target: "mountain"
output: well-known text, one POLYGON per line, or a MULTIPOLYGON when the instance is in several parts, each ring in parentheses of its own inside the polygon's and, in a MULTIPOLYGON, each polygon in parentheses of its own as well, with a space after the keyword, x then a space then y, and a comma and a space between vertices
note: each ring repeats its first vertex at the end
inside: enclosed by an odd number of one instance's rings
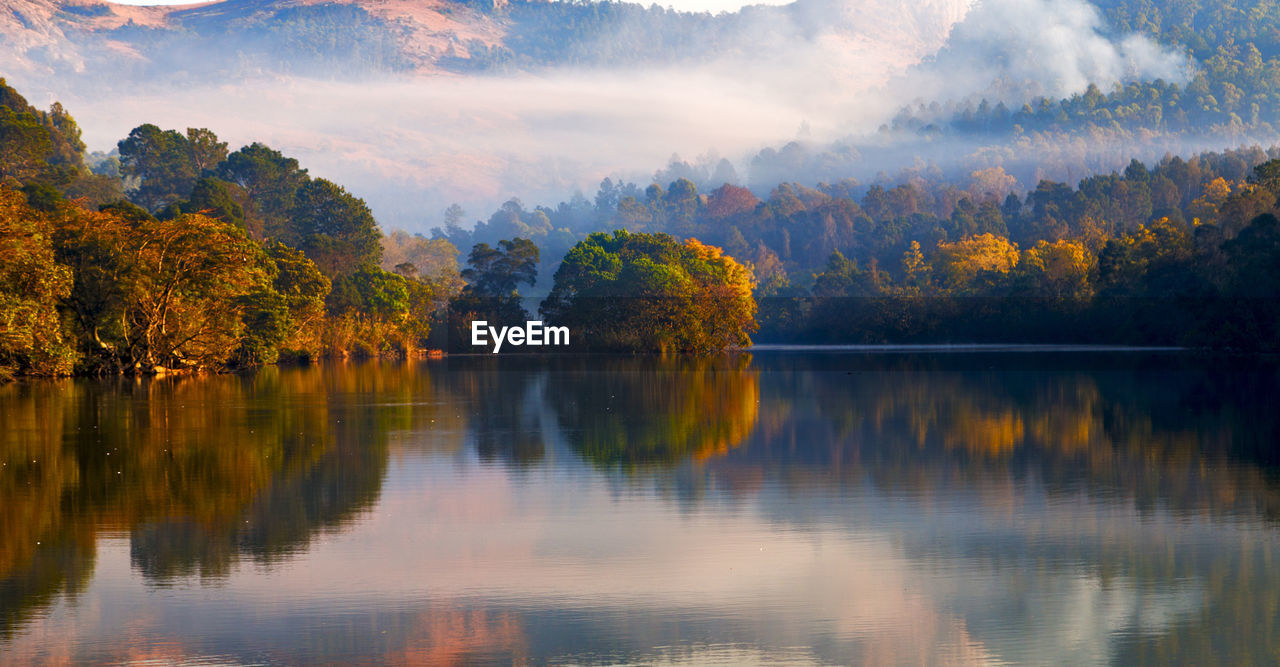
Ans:
POLYGON ((85 0, 0 0, 0 72, 41 109, 59 100, 75 114, 90 150, 108 151, 135 126, 151 122, 165 128, 208 127, 234 148, 258 140, 299 159, 313 174, 336 180, 368 200, 383 224, 425 231, 454 202, 481 216, 516 196, 532 202, 559 201, 579 189, 591 194, 606 175, 645 185, 687 163, 718 178, 723 157, 761 197, 780 181, 886 183, 893 174, 962 176, 1000 166, 1029 189, 1041 178, 1067 179, 1123 166, 1131 158, 1273 142, 1280 108, 1280 10, 1265 0, 1229 0, 1224 6, 1192 0, 799 0, 786 6, 753 6, 715 16, 621 2, 526 0, 234 0, 172 7, 137 7, 85 0))
POLYGON ((238 0, 176 6, 141 7, 88 0, 3 0, 0 4, 0 37, 15 47, 0 55, 0 67, 11 74, 109 76, 149 82, 225 76, 296 74, 326 78, 352 78, 376 73, 507 72, 559 66, 630 66, 703 61, 772 50, 784 43, 824 40, 864 57, 877 56, 885 67, 903 68, 938 48, 968 7, 968 0, 925 0, 904 10, 885 0, 846 2, 810 0, 783 7, 758 6, 713 16, 617 2, 563 2, 543 0, 238 0))
POLYGON ((51 75, 110 73, 161 79, 204 74, 243 75, 263 72, 350 75, 375 71, 432 70, 444 62, 467 60, 473 53, 500 44, 506 32, 502 22, 478 5, 431 0, 284 0, 273 2, 242 0, 175 6, 142 7, 84 0, 6 0, 0 4, 0 35, 17 48, 2 55, 6 70, 51 75))
POLYGON ((922 0, 904 7, 894 0, 804 0, 785 6, 755 6, 715 16, 619 2, 565 2, 542 0, 236 0, 179 6, 139 7, 87 0, 0 0, 0 73, 42 108, 58 100, 74 111, 90 150, 108 151, 137 124, 208 127, 236 146, 259 140, 299 158, 316 173, 344 183, 369 200, 382 221, 417 229, 437 222, 440 211, 455 201, 476 212, 515 196, 550 199, 583 188, 591 192, 606 174, 641 180, 675 154, 740 157, 765 145, 794 138, 799 127, 819 138, 871 114, 879 123, 883 104, 861 94, 937 52, 969 9, 969 0, 922 0))

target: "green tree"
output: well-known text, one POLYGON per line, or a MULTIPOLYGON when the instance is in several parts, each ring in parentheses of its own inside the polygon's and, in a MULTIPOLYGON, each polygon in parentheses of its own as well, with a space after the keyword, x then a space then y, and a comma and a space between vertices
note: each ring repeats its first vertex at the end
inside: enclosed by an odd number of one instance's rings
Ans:
POLYGON ((82 207, 89 209, 94 209, 106 204, 124 198, 123 182, 118 176, 90 173, 83 173, 67 186, 65 198, 79 202, 82 207))
POLYGON ((1223 290, 1229 298, 1225 299, 1223 311, 1204 332, 1204 342, 1215 346, 1250 351, 1275 351, 1280 345, 1280 221, 1272 214, 1264 214, 1256 218, 1234 238, 1224 243, 1222 248, 1226 256, 1227 267, 1223 290))
POLYGON ((365 265, 354 272, 336 276, 326 304, 329 316, 325 344, 330 352, 363 356, 379 356, 403 354, 411 347, 416 347, 420 334, 424 337, 430 325, 425 322, 410 322, 410 315, 414 297, 421 294, 414 289, 415 282, 372 265, 365 265))
POLYGON ((47 156, 52 146, 47 128, 41 123, 34 113, 23 111, 16 111, 7 106, 0 106, 0 185, 11 180, 24 182, 32 178, 48 167, 47 156))
POLYGON ((175 130, 162 130, 154 124, 144 124, 133 129, 127 137, 118 143, 122 174, 139 179, 138 187, 129 193, 131 200, 153 212, 159 211, 167 205, 188 195, 199 173, 193 161, 191 149, 187 136, 175 130))
POLYGON ((275 271, 273 286, 275 292, 282 296, 289 314, 290 329, 281 344, 283 349, 296 356, 311 356, 319 352, 321 327, 325 312, 325 301, 331 289, 331 281, 321 272, 317 266, 300 251, 278 242, 271 242, 266 247, 266 253, 273 263, 275 271))
POLYGON ((48 111, 41 111, 30 105, 25 98, 0 78, 0 182, 12 178, 24 183, 34 180, 63 189, 78 178, 86 174, 83 157, 85 148, 78 125, 59 102, 54 102, 48 111))
POLYGON ((181 206, 181 210, 206 215, 243 228, 246 224, 243 207, 232 194, 232 187, 229 183, 213 177, 202 177, 194 183, 189 199, 181 206))
POLYGON ((528 318, 517 287, 522 284, 535 285, 540 252, 538 246, 528 239, 516 238, 499 241, 496 248, 479 242, 472 249, 468 259, 468 267, 460 275, 468 283, 457 298, 450 302, 448 310, 448 345, 455 349, 469 349, 470 341, 469 327, 471 321, 486 321, 491 326, 517 325, 528 318))
POLYGON ((876 271, 860 271, 856 261, 846 258, 838 251, 831 255, 824 271, 814 276, 813 295, 821 297, 844 297, 867 296, 879 293, 876 271))
POLYGON ((255 142, 232 153, 216 168, 216 177, 234 185, 244 211, 246 224, 251 236, 257 239, 274 238, 295 246, 300 242, 296 231, 288 227, 298 189, 309 180, 305 169, 301 169, 296 159, 286 157, 263 144, 255 142))
POLYGON ((286 299, 268 285, 261 285, 241 298, 238 304, 243 310, 241 323, 244 331, 232 360, 235 366, 248 367, 274 363, 280 358, 280 349, 293 327, 286 299))
POLYGON ((346 275, 367 267, 377 267, 381 259, 382 248, 380 243, 381 233, 373 216, 364 201, 349 194, 342 187, 324 179, 312 179, 298 188, 291 214, 291 233, 285 237, 296 239, 297 247, 307 254, 327 276, 346 275))
POLYGON ((187 144, 192 165, 197 175, 202 175, 214 169, 228 157, 227 142, 219 142, 215 133, 206 128, 187 128, 186 133, 187 144))
POLYGON ((468 283, 466 291, 477 296, 505 298, 518 296, 517 288, 520 283, 535 284, 540 253, 538 247, 529 239, 516 238, 500 241, 496 249, 485 243, 476 244, 469 255, 468 262, 469 267, 460 274, 468 283))
POLYGON ((48 161, 51 166, 63 169, 67 176, 71 176, 83 170, 85 145, 81 138, 81 131, 77 123, 59 102, 54 102, 48 111, 39 114, 50 134, 51 148, 48 161))
POLYGON ((1249 183, 1265 190, 1276 197, 1276 206, 1280 208, 1280 160, 1270 160, 1255 167, 1249 179, 1249 183))
POLYGON ((682 245, 669 235, 633 233, 620 230, 611 234, 593 233, 570 250, 556 273, 553 289, 539 310, 551 324, 568 326, 579 343, 592 348, 684 352, 704 352, 750 346, 749 333, 755 330, 756 303, 752 295, 754 283, 750 270, 716 248, 691 239, 682 245))

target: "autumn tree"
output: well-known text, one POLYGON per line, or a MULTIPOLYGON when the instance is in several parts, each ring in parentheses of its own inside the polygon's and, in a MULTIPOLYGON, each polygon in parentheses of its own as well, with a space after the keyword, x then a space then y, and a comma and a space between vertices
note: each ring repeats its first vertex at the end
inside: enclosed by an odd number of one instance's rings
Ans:
POLYGON ((1080 241, 1063 240, 1052 242, 1041 240, 1035 246, 1024 251, 1018 266, 1019 272, 1026 277, 1033 294, 1054 299, 1085 300, 1093 295, 1092 275, 1096 266, 1096 259, 1080 241))
POLYGON ((245 334, 244 315, 250 307, 249 296, 270 288, 269 263, 261 248, 235 226, 198 215, 185 215, 169 220, 158 220, 143 211, 116 208, 94 213, 82 212, 69 216, 59 225, 59 255, 72 268, 75 277, 68 303, 82 337, 81 347, 86 351, 86 364, 143 372, 155 368, 217 368, 231 361, 245 334))
POLYGON ((52 224, 48 217, 26 206, 22 195, 11 190, 0 189, 0 376, 18 372, 36 374, 56 374, 70 372, 74 351, 64 338, 58 307, 70 292, 72 281, 71 269, 55 260, 52 224))
POLYGON ((1099 280, 1102 292, 1110 296, 1166 296, 1194 277, 1186 264, 1191 258, 1193 239, 1186 226, 1167 218, 1162 218, 1141 226, 1131 232, 1108 241, 1098 257, 1099 280))
POLYGON ((539 310, 552 324, 568 326, 578 340, 590 348, 682 352, 705 352, 750 346, 749 334, 755 330, 756 303, 752 293, 754 282, 749 268, 724 255, 720 249, 691 239, 683 244, 666 234, 632 233, 620 230, 612 234, 594 233, 570 250, 556 273, 553 289, 539 310))
POLYGON ((383 250, 381 267, 387 270, 392 270, 399 265, 407 263, 412 265, 417 277, 421 279, 451 281, 458 279, 458 249, 445 238, 427 238, 419 234, 412 235, 402 230, 395 230, 381 238, 381 242, 383 250))
POLYGON ((917 292, 925 287, 928 283, 932 267, 926 261, 918 241, 912 240, 909 245, 901 260, 901 268, 905 287, 917 292))
POLYGON ((711 219, 721 219, 752 211, 760 204, 760 200, 748 189, 726 183, 712 192, 708 197, 705 214, 711 219))
POLYGON ((1017 179, 1006 172, 1002 167, 997 166, 974 171, 970 175, 970 182, 967 188, 970 197, 976 202, 992 201, 997 202, 1001 201, 1017 187, 1017 179))
POLYGON ((996 276, 1007 274, 1016 266, 1019 260, 1018 246, 1005 238, 988 233, 970 237, 951 243, 939 243, 933 263, 933 274, 943 287, 955 291, 981 290, 978 278, 986 280, 996 276))

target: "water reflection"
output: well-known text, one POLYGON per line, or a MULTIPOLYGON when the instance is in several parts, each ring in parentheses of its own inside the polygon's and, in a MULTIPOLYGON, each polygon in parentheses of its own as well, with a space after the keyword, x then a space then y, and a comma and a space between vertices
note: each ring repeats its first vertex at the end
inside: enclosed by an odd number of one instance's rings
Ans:
POLYGON ((453 357, 442 363, 269 369, 252 376, 31 383, 0 388, 0 647, 18 662, 198 658, 273 662, 347 661, 369 656, 393 663, 567 661, 981 663, 1005 661, 1154 663, 1265 659, 1280 650, 1278 534, 1276 368, 1165 354, 762 354, 703 361, 600 357, 453 357))
POLYGON ((723 454, 742 443, 755 426, 759 400, 758 372, 749 369, 750 355, 736 355, 724 358, 672 361, 607 359, 580 363, 575 367, 559 369, 545 389, 571 447, 586 460, 602 466, 620 465, 628 468, 650 464, 673 464, 692 459, 696 462, 723 454))
POLYGON ((1100 368, 1052 369, 1035 359, 984 359, 978 369, 937 366, 931 358, 885 360, 889 367, 855 362, 824 372, 777 370, 779 396, 766 396, 762 427, 769 433, 744 457, 763 467, 801 464, 827 478, 859 479, 865 474, 884 490, 921 496, 944 486, 980 489, 997 477, 1034 480, 1055 494, 1088 494, 1108 499, 1123 498, 1141 508, 1162 508, 1180 512, 1276 518, 1280 505, 1274 475, 1280 440, 1280 420, 1273 408, 1280 386, 1276 368, 1211 370, 1212 360, 1184 360, 1172 355, 1154 371, 1123 359, 1100 368), (807 442, 799 459, 793 443, 807 442))
POLYGON ((302 373, 267 369, 257 375, 182 379, 38 382, 0 389, 6 427, 0 435, 0 506, 4 507, 0 553, 0 601, 5 612, 0 632, 11 633, 15 624, 63 587, 72 594, 93 566, 96 535, 125 530, 131 534, 133 564, 144 577, 155 582, 196 574, 206 578, 225 577, 240 556, 268 564, 304 548, 316 533, 343 526, 376 502, 387 461, 385 431, 413 424, 394 410, 375 409, 352 397, 385 395, 380 386, 364 389, 344 386, 354 379, 340 372, 302 373), (343 402, 333 405, 328 392, 336 387, 345 390, 343 402))

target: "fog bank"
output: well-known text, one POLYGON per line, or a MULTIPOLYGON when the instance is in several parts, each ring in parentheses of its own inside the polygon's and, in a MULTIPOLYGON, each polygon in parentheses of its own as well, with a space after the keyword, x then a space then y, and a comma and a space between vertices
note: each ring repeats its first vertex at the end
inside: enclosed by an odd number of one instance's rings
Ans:
MULTIPOLYGON (((1083 90, 1091 81, 1105 88, 1123 80, 1185 77, 1190 68, 1181 56, 1141 36, 1108 34, 1095 7, 1078 0, 929 0, 905 5, 887 0, 803 0, 784 9, 749 7, 739 12, 738 47, 694 63, 665 66, 562 68, 502 75, 419 74, 352 81, 328 81, 273 75, 221 82, 147 82, 84 95, 74 78, 13 80, 39 106, 59 98, 80 122, 89 149, 108 150, 138 124, 150 122, 165 128, 209 127, 234 148, 258 140, 295 157, 315 175, 331 178, 367 200, 384 226, 423 231, 439 223, 442 210, 452 202, 462 203, 471 219, 481 218, 513 195, 529 204, 557 202, 580 188, 590 195, 604 175, 646 183, 676 153, 687 159, 711 155, 727 157, 750 183, 750 157, 763 148, 801 139, 816 147, 840 139, 851 145, 874 140, 875 129, 910 102, 984 97, 1016 105, 1037 95, 1059 97, 1083 90)), ((866 179, 885 166, 852 161, 838 168, 845 176, 866 179)))

